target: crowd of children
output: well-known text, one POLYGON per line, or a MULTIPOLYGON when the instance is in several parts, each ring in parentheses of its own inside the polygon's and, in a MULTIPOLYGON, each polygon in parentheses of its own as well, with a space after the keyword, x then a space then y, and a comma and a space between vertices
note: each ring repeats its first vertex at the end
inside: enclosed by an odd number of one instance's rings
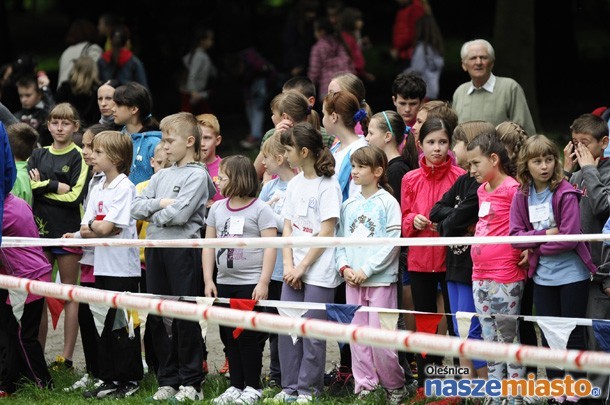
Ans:
MULTIPOLYGON (((80 125, 78 112, 67 102, 52 107, 44 124, 53 140, 36 148, 41 133, 21 122, 7 129, 18 172, 13 194, 6 197, 2 235, 62 238, 171 239, 278 237, 342 237, 346 238, 547 235, 601 232, 610 215, 608 164, 602 153, 608 145, 608 126, 601 118, 587 113, 574 120, 562 163, 557 145, 543 135, 526 134, 519 125, 507 121, 496 128, 485 120, 460 123, 448 102, 425 100, 425 83, 413 73, 398 75, 391 90, 396 110, 373 113, 364 100, 363 81, 349 72, 329 77, 328 94, 322 98, 322 120, 312 107, 316 100, 316 87, 305 77, 290 79, 270 104, 274 128, 265 135, 257 161, 238 155, 221 158, 216 151, 222 140, 218 118, 211 114, 174 113, 157 122, 152 115, 152 98, 145 86, 132 82, 114 88, 112 82, 100 87, 100 123, 85 129, 80 150, 73 138, 80 125)), ((560 317, 606 317, 608 309, 590 305, 610 294, 608 278, 591 278, 608 253, 601 243, 544 243, 437 247, 311 248, 152 248, 106 247, 77 249, 69 247, 2 249, 4 273, 49 282, 55 261, 61 282, 114 291, 146 292, 157 295, 179 297, 208 296, 256 301, 266 299, 312 303, 341 303, 436 313, 476 312, 467 337, 509 343, 520 342, 521 325, 511 315, 530 313, 560 317)), ((137 313, 66 301, 63 354, 50 366, 70 368, 79 326, 86 360, 86 374, 65 391, 83 389, 85 398, 121 398, 135 394, 146 369, 156 374, 158 389, 149 400, 201 401, 207 368, 205 345, 199 323, 150 315, 144 324, 137 313)), ((229 388, 211 401, 217 404, 253 404, 263 397, 263 342, 270 340, 269 386, 276 389, 273 402, 310 403, 325 392, 326 341, 220 327, 230 374, 229 388)), ((353 377, 353 391, 362 400, 381 386, 389 403, 400 403, 429 377, 424 371, 429 363, 443 364, 443 357, 419 353, 413 358, 392 350, 354 344, 341 352, 344 385, 353 377)), ((18 296, 4 293, 0 316, 10 352, 0 375, 0 395, 13 394, 22 375, 42 387, 54 386, 44 358, 46 316, 45 299, 28 294, 22 315, 13 314, 18 296)), ((523 378, 527 370, 519 364, 461 358, 459 363, 477 377, 493 379, 523 378)), ((570 334, 567 349, 595 349, 581 325, 570 334)), ((382 324, 377 313, 357 311, 350 323, 378 327, 382 324)), ((457 320, 449 315, 445 322, 427 331, 459 335, 457 320)), ((395 327, 424 330, 413 317, 403 317, 395 327)), ((311 309, 303 317, 327 320, 326 311, 311 309)), ((547 376, 564 376, 565 370, 547 368, 547 376)), ((577 397, 557 397, 556 402, 577 402, 577 397)), ((542 333, 542 346, 550 344, 542 333)))

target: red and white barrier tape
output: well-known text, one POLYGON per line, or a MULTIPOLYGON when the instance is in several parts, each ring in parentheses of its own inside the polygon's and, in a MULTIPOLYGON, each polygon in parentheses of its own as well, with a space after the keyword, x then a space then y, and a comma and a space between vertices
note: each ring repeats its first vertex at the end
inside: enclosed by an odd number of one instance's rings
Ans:
POLYGON ((606 374, 610 373, 610 354, 599 352, 560 350, 514 344, 505 344, 475 340, 463 340, 454 337, 403 331, 394 331, 301 318, 297 319, 259 312, 234 310, 226 308, 201 305, 179 301, 144 297, 132 294, 98 290, 84 287, 44 282, 0 275, 0 288, 16 289, 43 296, 48 296, 66 300, 103 304, 113 307, 140 310, 153 314, 195 321, 204 320, 229 326, 283 334, 290 334, 312 338, 352 343, 448 356, 461 356, 532 365, 562 367, 566 369, 598 372, 606 374))
POLYGON ((74 247, 97 246, 191 248, 255 248, 312 247, 341 247, 384 246, 390 245, 397 246, 439 246, 485 244, 536 243, 549 242, 588 241, 610 241, 610 234, 583 234, 579 235, 559 235, 460 237, 396 238, 349 238, 327 237, 280 237, 240 238, 177 239, 171 240, 127 239, 102 238, 82 239, 69 238, 49 239, 45 238, 3 237, 1 248, 37 246, 65 246, 74 247))

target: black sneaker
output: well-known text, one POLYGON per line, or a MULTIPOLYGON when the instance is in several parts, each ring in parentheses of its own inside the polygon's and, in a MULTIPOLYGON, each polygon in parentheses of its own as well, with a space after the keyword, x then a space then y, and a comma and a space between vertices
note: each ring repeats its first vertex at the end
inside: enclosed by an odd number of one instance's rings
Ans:
POLYGON ((335 374, 335 378, 328 387, 328 391, 329 395, 334 396, 347 396, 354 393, 354 379, 352 374, 351 369, 345 366, 339 366, 335 374))
POLYGON ((88 398, 103 398, 115 392, 119 387, 112 382, 104 382, 98 387, 92 390, 87 391, 83 392, 83 397, 88 398))
POLYGON ((108 397, 115 398, 122 398, 129 397, 136 393, 139 389, 139 385, 130 382, 123 384, 119 385, 115 391, 109 394, 108 393, 108 397))

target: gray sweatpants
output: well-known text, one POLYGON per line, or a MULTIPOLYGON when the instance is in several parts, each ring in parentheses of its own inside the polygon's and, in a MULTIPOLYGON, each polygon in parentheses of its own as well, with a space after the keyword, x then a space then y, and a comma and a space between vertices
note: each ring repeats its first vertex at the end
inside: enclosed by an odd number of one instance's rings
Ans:
MULTIPOLYGON (((324 386, 324 371, 326 360, 326 341, 299 337, 295 345, 293 344, 292 337, 287 335, 279 335, 279 349, 282 387, 285 392, 291 395, 299 394, 317 396, 322 394, 324 386)), ((281 301, 290 301, 320 303, 334 303, 335 289, 303 284, 301 290, 296 290, 284 283, 281 296, 281 301)), ((327 320, 326 310, 310 310, 304 314, 305 318, 327 320)))

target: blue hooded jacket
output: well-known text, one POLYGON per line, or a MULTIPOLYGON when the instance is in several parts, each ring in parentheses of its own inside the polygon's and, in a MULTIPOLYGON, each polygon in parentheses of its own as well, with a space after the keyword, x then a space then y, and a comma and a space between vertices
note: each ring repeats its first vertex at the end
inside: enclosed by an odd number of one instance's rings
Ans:
POLYGON ((154 172, 150 164, 150 160, 154 155, 154 150, 157 144, 160 142, 162 135, 161 131, 149 131, 147 132, 131 134, 133 145, 133 159, 129 177, 133 184, 136 185, 143 181, 149 180, 152 176, 154 172))

